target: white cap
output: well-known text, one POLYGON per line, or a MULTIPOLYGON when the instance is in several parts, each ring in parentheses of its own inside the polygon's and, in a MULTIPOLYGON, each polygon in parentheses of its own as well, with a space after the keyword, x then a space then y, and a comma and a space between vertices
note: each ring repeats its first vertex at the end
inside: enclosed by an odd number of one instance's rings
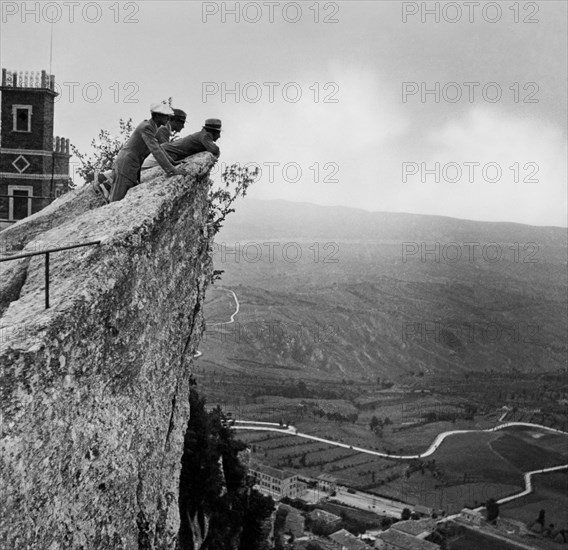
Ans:
POLYGON ((153 104, 150 109, 151 113, 155 113, 173 116, 174 115, 174 111, 164 102, 160 102, 162 103, 153 104))

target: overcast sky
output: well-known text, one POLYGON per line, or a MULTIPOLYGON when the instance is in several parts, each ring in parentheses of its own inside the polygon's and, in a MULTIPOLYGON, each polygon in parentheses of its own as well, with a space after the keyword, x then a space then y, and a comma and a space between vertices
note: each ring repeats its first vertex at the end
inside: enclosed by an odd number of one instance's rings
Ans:
POLYGON ((444 215, 460 218, 567 226, 567 5, 566 1, 500 2, 211 2, 161 0, 136 2, 2 2, 1 66, 13 70, 48 70, 51 26, 54 34, 52 71, 61 90, 56 106, 55 134, 66 136, 83 151, 103 127, 117 133, 119 118, 132 118, 136 124, 149 116, 149 104, 172 96, 174 106, 189 112, 185 133, 198 131, 207 117, 222 118, 221 163, 259 163, 263 174, 250 192, 251 197, 350 206, 369 210, 444 215))

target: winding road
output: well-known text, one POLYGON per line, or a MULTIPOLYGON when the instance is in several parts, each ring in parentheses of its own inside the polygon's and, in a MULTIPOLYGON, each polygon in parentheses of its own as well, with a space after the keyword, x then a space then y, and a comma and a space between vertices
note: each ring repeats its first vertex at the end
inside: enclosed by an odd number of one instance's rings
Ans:
POLYGON ((234 319, 237 314, 238 314, 240 309, 240 305, 237 296, 234 291, 230 290, 228 292, 233 296, 235 303, 235 310, 233 314, 231 316, 229 321, 224 322, 210 323, 206 323, 210 326, 214 326, 225 325, 234 323, 234 319))
POLYGON ((498 500, 498 504, 503 504, 527 495, 531 493, 533 489, 532 484, 532 478, 534 475, 552 472, 556 471, 560 471, 568 468, 568 464, 554 467, 543 469, 531 471, 524 474, 525 484, 525 490, 521 492, 498 500))
POLYGON ((484 430, 454 430, 441 433, 434 440, 427 450, 420 454, 410 455, 395 455, 363 448, 299 432, 293 425, 286 428, 279 428, 280 424, 275 423, 240 420, 236 420, 234 429, 242 429, 266 431, 273 431, 293 435, 304 438, 369 454, 385 458, 391 458, 405 460, 424 458, 432 455, 446 438, 452 435, 469 433, 494 432, 510 427, 518 426, 536 428, 567 435, 567 432, 544 426, 535 424, 520 422, 510 422, 491 428, 484 430), (236 424, 244 424, 242 427, 236 424))
MULTIPOLYGON (((447 437, 459 434, 487 432, 493 432, 512 427, 526 427, 543 430, 568 436, 568 432, 541 425, 523 422, 509 422, 484 430, 453 430, 444 432, 438 435, 427 449, 422 454, 408 455, 397 455, 385 453, 322 438, 299 432, 294 426, 282 427, 278 423, 241 420, 235 420, 234 428, 244 430, 269 431, 283 433, 353 450, 359 452, 385 458, 391 458, 403 460, 419 459, 428 457, 435 453, 438 448, 447 437)), ((568 469, 568 464, 557 466, 524 473, 525 490, 498 500, 498 504, 503 504, 530 494, 533 490, 532 477, 535 475, 568 469)), ((235 322, 235 318, 240 310, 240 304, 234 291, 230 290, 235 302, 235 310, 228 321, 208 324, 212 326, 227 325, 235 322)), ((502 421, 508 415, 508 407, 498 421, 502 421)), ((201 356, 201 352, 197 351, 193 358, 201 356)))
MULTIPOLYGON (((408 455, 397 455, 384 453, 314 436, 300 432, 293 426, 283 428, 277 423, 236 420, 233 428, 243 430, 272 431, 292 435, 364 453, 386 458, 405 460, 424 458, 432 455, 446 438, 452 435, 470 433, 493 432, 512 427, 526 427, 544 430, 568 436, 568 432, 536 424, 521 422, 510 422, 484 430, 455 430, 444 432, 438 435, 427 449, 422 454, 408 455)), ((533 475, 568 469, 568 464, 547 468, 524 473, 525 485, 525 490, 519 493, 505 497, 497 501, 500 505, 532 493, 532 479, 533 475)))
MULTIPOLYGON (((239 312, 240 308, 240 304, 236 295, 234 291, 230 290, 229 293, 231 293, 235 301, 235 311, 231 316, 229 321, 224 322, 212 323, 208 323, 209 326, 213 326, 226 325, 234 323, 234 318, 239 312)), ((195 351, 192 358, 196 359, 202 356, 204 354, 200 351, 195 351)))

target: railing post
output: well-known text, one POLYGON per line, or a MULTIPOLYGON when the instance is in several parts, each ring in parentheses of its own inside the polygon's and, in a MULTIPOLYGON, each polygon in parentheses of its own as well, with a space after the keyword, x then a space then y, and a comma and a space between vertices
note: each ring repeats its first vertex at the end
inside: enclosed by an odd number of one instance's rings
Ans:
POLYGON ((0 263, 25 258, 39 256, 45 253, 45 309, 50 308, 49 294, 50 278, 50 261, 49 254, 52 252, 57 252, 65 250, 69 250, 89 246, 101 245, 101 240, 83 243, 76 245, 55 248, 43 251, 28 253, 17 255, 11 255, 7 257, 0 257, 0 263))
POLYGON ((50 307, 49 300, 49 275, 50 277, 49 268, 49 252, 46 252, 45 255, 45 309, 48 309, 50 307))

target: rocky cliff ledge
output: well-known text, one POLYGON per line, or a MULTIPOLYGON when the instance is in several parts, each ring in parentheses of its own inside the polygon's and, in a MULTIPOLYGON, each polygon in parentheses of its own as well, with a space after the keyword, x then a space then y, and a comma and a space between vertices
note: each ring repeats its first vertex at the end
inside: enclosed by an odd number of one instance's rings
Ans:
POLYGON ((188 390, 192 355, 201 337, 203 300, 212 272, 207 228, 209 172, 215 161, 208 152, 187 161, 188 176, 166 179, 155 170, 147 182, 130 191, 123 201, 104 206, 91 188, 83 188, 62 197, 41 212, 0 233, 0 252, 33 252, 66 244, 100 240, 100 245, 51 254, 51 309, 44 309, 44 256, 37 256, 0 264, 0 350, 2 417, 1 454, 0 547, 12 549, 174 549, 179 525, 178 488, 184 434, 189 415, 188 390))

